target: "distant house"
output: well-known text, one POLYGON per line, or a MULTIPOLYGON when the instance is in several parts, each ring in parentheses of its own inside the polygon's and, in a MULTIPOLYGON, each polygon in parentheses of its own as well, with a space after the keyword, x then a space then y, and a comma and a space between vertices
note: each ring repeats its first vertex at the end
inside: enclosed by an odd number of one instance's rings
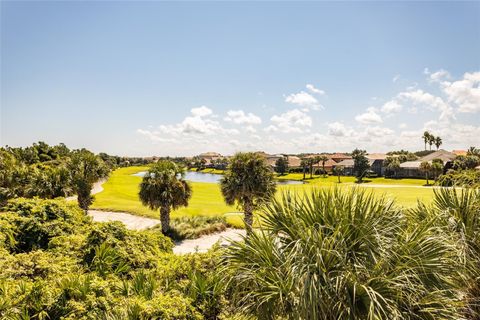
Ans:
MULTIPOLYGON (((386 159, 387 155, 382 153, 373 153, 366 156, 369 162, 370 170, 379 176, 384 176, 385 168, 383 164, 385 159, 386 159)), ((350 158, 351 159, 346 159, 333 166, 339 166, 344 168, 344 175, 355 175, 354 168, 354 160, 350 158)))
POLYGON ((200 153, 202 154, 198 155, 198 158, 205 160, 205 167, 208 168, 215 168, 219 169, 221 168, 217 168, 215 163, 216 161, 217 160, 226 158, 219 153, 215 152, 207 152, 205 153, 200 153))
POLYGON ((351 156, 349 156, 343 153, 336 153, 328 156, 328 157, 337 163, 338 163, 344 160, 351 159, 352 159, 351 156))
POLYGON ((425 156, 417 160, 404 162, 400 164, 400 169, 398 173, 398 177, 417 177, 419 178, 424 176, 424 173, 420 170, 420 166, 422 162, 426 161, 431 163, 435 159, 439 159, 443 161, 444 167, 443 172, 446 172, 452 166, 453 162, 457 155, 455 153, 446 151, 446 150, 441 149, 425 156))
POLYGON ((457 156, 465 156, 467 155, 467 151, 465 150, 453 150, 452 153, 453 153, 457 156))

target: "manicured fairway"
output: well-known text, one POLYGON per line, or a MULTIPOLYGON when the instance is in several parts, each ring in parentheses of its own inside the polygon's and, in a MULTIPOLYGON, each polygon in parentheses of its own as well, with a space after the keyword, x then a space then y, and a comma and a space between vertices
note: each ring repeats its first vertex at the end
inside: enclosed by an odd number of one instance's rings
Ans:
MULTIPOLYGON (((96 195, 92 209, 115 211, 122 211, 155 218, 159 216, 158 211, 153 211, 142 205, 138 198, 138 190, 142 177, 133 176, 134 173, 147 170, 147 167, 129 167, 117 169, 103 186, 104 191, 96 195)), ((224 215, 229 223, 235 226, 242 226, 241 215, 233 212, 239 212, 237 208, 225 204, 218 184, 191 182, 193 189, 193 195, 188 207, 179 209, 172 212, 172 217, 187 216, 217 216, 224 215)), ((380 178, 376 178, 367 183, 363 184, 357 188, 366 188, 378 194, 397 200, 398 204, 407 207, 413 207, 418 200, 430 202, 434 193, 431 188, 419 187, 423 184, 422 180, 407 179, 401 180, 380 178)), ((342 184, 337 184, 337 177, 318 177, 303 185, 285 185, 279 186, 279 193, 283 190, 291 190, 297 192, 303 192, 315 187, 339 186, 346 188, 355 187, 353 177, 341 177, 342 184)), ((296 174, 288 174, 286 179, 293 179, 298 178, 296 174)))

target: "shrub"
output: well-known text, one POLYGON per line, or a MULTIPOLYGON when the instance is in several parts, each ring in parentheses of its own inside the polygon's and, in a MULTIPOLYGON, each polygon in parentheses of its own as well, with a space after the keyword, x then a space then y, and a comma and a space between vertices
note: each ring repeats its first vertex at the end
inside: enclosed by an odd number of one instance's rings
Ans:
POLYGON ((406 216, 391 202, 358 189, 349 190, 341 189, 317 189, 304 196, 287 193, 275 201, 264 210, 264 231, 250 234, 243 242, 238 242, 228 249, 226 257, 227 267, 233 274, 231 285, 233 292, 232 299, 236 305, 261 319, 285 318, 295 319, 454 319, 461 310, 461 288, 458 280, 462 267, 455 242, 429 219, 410 225, 406 216))
MULTIPOLYGON (((167 234, 168 236, 177 241, 185 239, 195 239, 200 237, 206 235, 218 232, 225 231, 228 226, 225 218, 220 217, 191 216, 193 217, 184 217, 176 218, 171 221, 171 225, 170 230, 167 234)), ((151 228, 150 230, 157 232, 161 232, 161 229, 158 225, 151 228)))

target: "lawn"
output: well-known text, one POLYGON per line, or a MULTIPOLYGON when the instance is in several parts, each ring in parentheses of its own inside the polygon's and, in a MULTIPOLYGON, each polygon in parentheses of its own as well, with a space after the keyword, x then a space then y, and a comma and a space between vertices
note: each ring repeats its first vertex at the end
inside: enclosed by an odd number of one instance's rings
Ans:
MULTIPOLYGON (((138 198, 138 189, 142 178, 132 174, 149 169, 145 167, 128 167, 118 169, 113 172, 107 182, 103 184, 104 191, 96 195, 91 209, 115 211, 123 211, 154 218, 160 217, 158 211, 153 211, 142 205, 138 198)), ((223 199, 218 184, 191 182, 193 190, 193 195, 188 207, 179 209, 172 212, 172 218, 183 216, 225 216, 228 223, 234 226, 243 226, 241 215, 236 207, 226 205, 223 199)), ((427 202, 431 201, 433 193, 432 189, 419 187, 423 184, 423 180, 407 179, 395 179, 375 178, 362 185, 358 188, 367 188, 378 194, 397 200, 398 204, 408 207, 414 206, 418 199, 427 202)), ((325 178, 317 176, 306 184, 300 185, 279 185, 279 191, 288 190, 299 192, 307 191, 312 188, 317 187, 339 186, 347 188, 355 186, 353 177, 341 177, 342 184, 337 184, 337 177, 329 177, 325 178)), ((288 179, 302 178, 303 174, 290 174, 280 177, 288 179)))

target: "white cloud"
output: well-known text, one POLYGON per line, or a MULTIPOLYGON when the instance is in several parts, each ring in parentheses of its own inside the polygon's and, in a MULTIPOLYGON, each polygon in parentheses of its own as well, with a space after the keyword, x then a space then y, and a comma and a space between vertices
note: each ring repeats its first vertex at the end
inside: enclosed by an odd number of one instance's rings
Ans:
POLYGON ((306 86, 307 90, 308 90, 313 93, 315 93, 321 95, 325 95, 325 91, 317 88, 313 85, 311 84, 307 84, 306 86))
POLYGON ((289 132, 302 132, 306 129, 312 126, 312 121, 311 117, 304 112, 298 109, 293 109, 279 115, 274 115, 271 120, 280 131, 288 133, 289 132))
POLYGON ((194 116, 198 117, 202 117, 210 115, 213 113, 211 109, 205 106, 203 106, 196 108, 192 108, 191 110, 191 114, 194 116))
POLYGON ((377 108, 369 107, 365 113, 358 115, 355 118, 356 121, 363 124, 371 124, 382 123, 383 121, 381 117, 377 112, 377 108))
POLYGON ((278 130, 278 128, 277 127, 273 125, 268 125, 270 126, 265 127, 263 130, 268 133, 277 132, 278 130))
POLYGON ((392 79, 392 83, 393 81, 394 83, 398 81, 400 79, 400 75, 399 74, 395 75, 392 79))
POLYGON ((253 126, 249 125, 250 126, 245 127, 245 130, 249 133, 256 133, 257 131, 253 126))
POLYGON ((391 135, 395 132, 389 128, 376 126, 372 126, 374 127, 367 127, 365 130, 366 134, 369 136, 378 137, 382 137, 386 136, 391 135))
POLYGON ((301 92, 293 94, 288 95, 285 99, 286 102, 289 103, 297 105, 302 107, 306 107, 315 110, 317 110, 321 108, 321 106, 319 102, 315 97, 308 93, 304 91, 301 91, 301 92))
POLYGON ((407 128, 407 124, 405 123, 401 123, 397 126, 401 129, 403 129, 407 128))
POLYGON ((344 137, 349 136, 352 134, 353 130, 349 128, 346 127, 343 123, 339 122, 328 123, 328 134, 332 136, 340 137, 344 137))
POLYGON ((398 101, 394 100, 391 100, 387 102, 382 106, 381 110, 383 113, 390 114, 397 113, 401 111, 403 107, 398 101))
POLYGON ((430 81, 435 82, 439 82, 444 79, 446 78, 450 78, 450 75, 448 71, 441 69, 433 73, 429 74, 429 77, 430 81))
POLYGON ((225 121, 232 122, 238 124, 245 124, 252 125, 259 124, 262 122, 260 117, 257 116, 252 113, 246 113, 242 110, 229 110, 227 113, 227 117, 224 118, 225 121))
POLYGON ((480 72, 475 72, 471 73, 465 73, 462 80, 451 82, 446 81, 442 82, 443 90, 447 96, 449 101, 455 103, 458 107, 458 111, 464 113, 471 113, 480 112, 480 72))
POLYGON ((420 89, 416 89, 418 90, 402 92, 398 94, 399 98, 404 100, 411 101, 415 105, 421 105, 425 106, 431 110, 436 110, 440 112, 440 116, 439 119, 443 121, 448 121, 455 118, 454 109, 446 103, 442 98, 435 96, 420 89))

